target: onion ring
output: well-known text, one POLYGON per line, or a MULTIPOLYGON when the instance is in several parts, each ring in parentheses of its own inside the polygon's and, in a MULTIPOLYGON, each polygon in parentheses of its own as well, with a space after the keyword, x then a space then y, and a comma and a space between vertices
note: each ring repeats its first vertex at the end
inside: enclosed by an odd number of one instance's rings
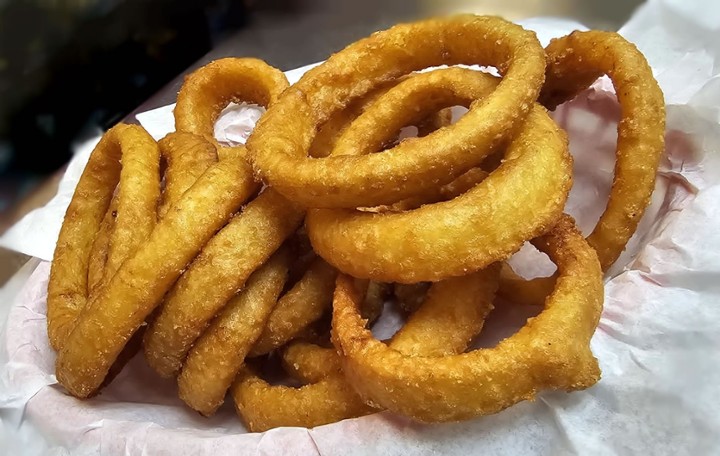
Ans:
POLYGON ((365 326, 358 312, 359 297, 351 279, 344 275, 339 277, 335 295, 332 327, 333 337, 342 360, 346 377, 358 393, 367 400, 417 420, 427 422, 454 421, 497 412, 523 400, 532 399, 539 390, 551 389, 570 390, 584 389, 597 382, 600 374, 597 362, 589 348, 590 339, 599 321, 603 298, 602 274, 596 254, 575 227, 571 218, 564 216, 551 232, 533 241, 538 248, 546 252, 557 265, 560 272, 555 289, 546 301, 545 310, 514 335, 502 341, 494 348, 477 350, 464 354, 438 357, 406 356, 375 339, 365 326))
POLYGON ((416 356, 433 357, 461 353, 467 349, 473 339, 481 332, 486 318, 493 308, 492 302, 498 286, 499 265, 495 264, 479 272, 466 276, 447 279, 433 284, 429 289, 423 303, 411 316, 403 327, 393 336, 390 347, 406 356, 416 356))
POLYGON ((177 374, 187 353, 195 341, 207 327, 211 320, 243 286, 250 274, 267 260, 296 229, 302 221, 304 212, 271 189, 267 189, 251 202, 204 246, 201 252, 172 288, 155 318, 145 333, 144 352, 149 365, 163 377, 171 377, 177 374))
POLYGON ((411 196, 418 190, 432 183, 444 184, 477 165, 517 129, 530 110, 544 79, 544 52, 534 34, 500 18, 463 15, 399 25, 352 44, 303 76, 299 82, 287 90, 261 119, 247 144, 254 166, 261 177, 288 198, 309 207, 369 207, 392 203, 411 196), (313 159, 306 157, 317 127, 353 100, 362 96, 381 83, 413 71, 436 65, 451 65, 460 63, 496 66, 504 76, 494 92, 481 102, 474 103, 469 112, 455 124, 437 131, 418 141, 404 142, 384 153, 359 156, 341 156, 313 159))
MULTIPOLYGON (((166 162, 164 177, 165 186, 162 196, 163 202, 158 210, 158 218, 162 218, 170 206, 180 199, 184 191, 188 189, 216 158, 215 148, 201 138, 191 134, 179 133, 171 133, 158 142, 161 156, 166 162), (203 152, 209 148, 212 152, 212 161, 208 161, 207 157, 203 152), (198 154, 197 160, 192 156, 193 152, 198 154), (184 171, 180 167, 193 167, 184 171)), ((113 199, 104 218, 94 241, 88 266, 88 290, 89 300, 93 297, 102 281, 104 274, 111 234, 115 227, 115 218, 117 214, 117 203, 118 199, 117 194, 113 199)), ((145 326, 141 327, 128 342, 111 367, 104 381, 102 386, 109 384, 141 347, 145 326)))
POLYGON ((607 270, 617 259, 636 230, 637 226, 649 203, 655 184, 656 175, 664 148, 665 120, 665 105, 663 95, 644 56, 635 46, 616 33, 597 31, 575 32, 565 37, 552 40, 546 49, 548 66, 546 75, 547 79, 540 98, 541 102, 552 109, 559 104, 574 97, 600 76, 607 74, 613 82, 621 109, 621 118, 618 124, 617 157, 613 182, 607 206, 594 230, 587 238, 589 244, 596 249, 603 270, 607 270))
MULTIPOLYGON (((174 132, 168 135, 157 143, 161 157, 166 163, 164 177, 164 188, 162 192, 162 202, 158 209, 158 219, 162 218, 173 203, 180 199, 182 195, 210 165, 217 160, 217 155, 214 147, 201 138, 191 134, 174 132)), ((88 267, 88 289, 90 295, 96 289, 104 275, 111 235, 115 226, 115 219, 118 209, 117 196, 112 199, 98 231, 92 246, 88 267)))
MULTIPOLYGON (((621 109, 621 118, 618 124, 618 133, 615 172, 607 206, 593 231, 587 238, 589 244, 597 251, 603 271, 607 270, 617 259, 634 233, 650 201, 661 156, 664 150, 665 108, 663 95, 644 56, 630 43, 616 33, 595 31, 581 32, 577 31, 567 36, 552 40, 546 49, 548 65, 545 84, 540 98, 543 104, 552 109, 560 104, 573 98, 603 74, 607 74, 613 83, 621 109)), ((555 276, 525 280, 508 268, 502 274, 500 294, 508 299, 525 304, 541 304, 553 286, 555 276)))
POLYGON ((229 147, 218 143, 214 135, 214 125, 222 110, 231 102, 243 102, 265 106, 272 104, 289 85, 284 73, 261 60, 252 58, 223 58, 212 62, 200 68, 187 76, 178 94, 177 103, 174 109, 175 122, 177 131, 193 133, 202 137, 216 146, 218 155, 222 159, 229 155, 244 157, 246 153, 244 146, 229 147))
POLYGON ((48 287, 48 333, 51 345, 56 350, 61 349, 86 305, 88 298, 88 270, 93 243, 113 197, 115 186, 118 181, 117 217, 111 230, 105 231, 107 238, 107 255, 103 265, 102 282, 110 279, 118 267, 149 235, 156 223, 156 208, 160 193, 159 173, 160 153, 156 143, 145 130, 138 126, 119 124, 106 132, 91 154, 87 165, 79 181, 63 222, 53 259, 48 287))
MULTIPOLYGON (((252 178, 252 169, 242 160, 223 160, 210 167, 171 209, 150 234, 149 238, 121 266, 105 287, 86 305, 84 310, 77 318, 77 323, 58 353, 56 373, 59 382, 75 397, 88 397, 100 387, 110 367, 132 335, 161 301, 163 297, 201 248, 253 192, 256 186, 252 178)), ((93 180, 97 187, 104 188, 106 180, 93 180)), ((94 165, 89 164, 86 173, 93 175, 94 165)), ((82 218, 88 220, 90 214, 83 213, 82 218)), ((98 215, 95 229, 102 215, 98 215)), ((62 284, 68 283, 63 277, 62 284)), ((111 194, 108 190, 108 202, 111 194)))
POLYGON ((352 210, 311 209, 306 218, 306 228, 315 251, 339 270, 356 277, 388 282, 413 283, 423 281, 436 281, 478 270, 496 261, 502 260, 519 249, 526 240, 546 232, 562 211, 571 185, 571 158, 568 153, 566 137, 541 107, 535 106, 521 130, 509 145, 502 165, 474 188, 453 200, 424 206, 408 212, 376 214, 352 210))
POLYGON ((346 381, 341 374, 328 376, 315 383, 311 383, 298 388, 280 385, 271 385, 257 375, 252 368, 244 365, 231 389, 236 409, 240 417, 251 432, 261 432, 275 427, 290 426, 313 427, 342 420, 351 417, 361 416, 374 412, 374 408, 365 404, 346 381))
MULTIPOLYGON (((340 368, 340 361, 335 351, 306 343, 293 343, 283 353, 283 364, 291 375, 308 384, 299 388, 269 385, 250 369, 242 370, 231 390, 239 414, 251 431, 263 431, 270 428, 291 425, 311 427, 378 411, 378 407, 373 404, 366 405, 348 385, 340 368), (309 403, 314 404, 310 409, 300 408, 309 403)), ((434 284, 422 306, 393 337, 390 346, 407 356, 438 356, 463 352, 475 336, 481 331, 486 317, 493 307, 492 302, 497 287, 499 267, 494 265, 487 269, 464 277, 450 279, 434 284)))
POLYGON ((267 320, 275 305, 285 283, 290 258, 287 249, 281 249, 270 258, 268 262, 251 275, 244 289, 229 301, 203 334, 197 340, 187 355, 178 379, 179 397, 192 408, 206 416, 212 415, 222 403, 229 388, 241 367, 246 356, 262 332, 267 320))
POLYGON ((266 354, 284 344, 295 337, 312 323, 320 319, 325 312, 331 308, 332 302, 332 295, 337 271, 320 258, 316 258, 310 266, 305 274, 278 302, 271 314, 261 335, 250 352, 250 356, 254 357, 266 354))

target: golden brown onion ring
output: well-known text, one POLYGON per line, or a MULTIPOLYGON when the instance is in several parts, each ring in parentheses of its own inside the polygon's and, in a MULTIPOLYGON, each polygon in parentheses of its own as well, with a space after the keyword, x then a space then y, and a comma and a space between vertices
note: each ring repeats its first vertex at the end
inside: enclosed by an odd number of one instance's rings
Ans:
POLYGON ((155 318, 145 333, 144 352, 149 365, 163 377, 171 377, 177 374, 191 346, 207 327, 211 320, 243 286, 252 272, 265 262, 296 229, 302 221, 304 212, 271 189, 267 189, 251 202, 205 245, 199 255, 182 275, 169 293, 155 318))
POLYGON ((399 25, 352 44, 303 76, 299 82, 287 90, 261 119, 247 145, 255 168, 262 178, 290 199, 310 207, 369 207, 392 203, 411 196, 426 185, 445 184, 477 165, 517 129, 532 107, 544 79, 544 53, 534 34, 500 18, 463 15, 399 25), (384 153, 361 156, 339 156, 316 159, 308 158, 308 152, 317 127, 353 100, 363 96, 381 83, 429 66, 458 63, 496 66, 504 77, 495 90, 485 99, 477 103, 455 124, 437 131, 418 141, 404 141, 384 153))
POLYGON ((541 94, 541 102, 552 109, 562 102, 572 99, 603 73, 609 76, 614 86, 621 109, 621 118, 618 124, 618 134, 615 173, 608 203, 606 208, 593 232, 587 238, 589 244, 596 249, 603 270, 607 270, 617 259, 634 233, 650 201, 661 156, 664 151, 665 117, 665 105, 663 95, 644 56, 635 46, 616 33, 597 31, 575 32, 565 37, 552 40, 546 49, 548 66, 546 83, 541 94))
MULTIPOLYGON (((634 233, 650 201, 661 156, 664 150, 665 112, 664 97, 645 58, 634 45, 615 33, 595 31, 577 32, 552 41, 546 49, 548 65, 545 85, 541 94, 541 102, 551 109, 573 98, 603 74, 607 74, 613 82, 621 109, 621 118, 618 124, 618 134, 615 173, 608 203, 595 228, 587 238, 588 242, 598 253, 602 268, 605 272, 617 259, 634 233)), ((511 301, 528 304, 541 304, 553 286, 555 276, 527 281, 508 268, 502 274, 500 294, 511 301)))
MULTIPOLYGON (((100 387, 109 369, 131 336, 161 301, 163 297, 197 253, 252 193, 256 187, 249 165, 242 160, 224 160, 210 167, 159 222, 146 241, 121 266, 112 278, 88 304, 78 318, 77 323, 58 353, 56 373, 59 382, 75 397, 88 397, 100 387)), ((93 168, 90 164, 86 171, 92 173, 93 168)), ((104 211, 98 211, 98 221, 104 211)))
POLYGON ((509 145, 502 165, 468 192, 450 201, 427 205, 411 211, 379 214, 343 209, 314 209, 309 211, 306 220, 306 229, 316 252, 339 270, 356 277, 388 282, 413 283, 423 281, 434 281, 465 274, 506 258, 519 249, 526 240, 545 232, 552 226, 564 207, 571 184, 571 159, 567 149, 566 136, 549 117, 542 107, 535 106, 521 130, 509 145))
POLYGON ((66 213, 55 250, 48 287, 48 333, 51 345, 56 350, 61 349, 86 305, 88 298, 88 270, 93 243, 112 200, 116 185, 119 181, 118 195, 116 199, 117 217, 113 222, 112 230, 104 231, 107 238, 107 252, 101 282, 111 278, 120 264, 145 240, 155 226, 157 205, 160 193, 160 180, 159 175, 160 153, 156 143, 145 130, 138 126, 119 124, 106 132, 91 154, 66 213))
POLYGON ((196 341, 187 356, 178 379, 179 397, 192 408, 207 416, 212 415, 222 403, 231 384, 241 367, 249 351, 262 332, 284 286, 290 259, 287 249, 281 248, 260 268, 251 275, 244 289, 233 298, 228 303, 213 320, 208 328, 196 341))
POLYGON ((571 218, 564 216, 551 232, 533 241, 540 250, 545 251, 558 266, 559 274, 555 290, 548 298, 543 312, 530 320, 518 333, 502 341, 494 348, 476 350, 468 353, 440 357, 406 356, 375 339, 366 327, 358 312, 359 296, 353 285, 353 280, 343 275, 339 277, 334 300, 333 325, 333 338, 342 360, 345 376, 362 397, 393 411, 424 422, 456 421, 498 412, 520 401, 532 399, 541 390, 574 390, 587 388, 598 381, 600 374, 598 364, 589 347, 590 339, 599 321, 603 299, 602 274, 596 254, 576 229, 571 218))
POLYGON ((486 318, 493 308, 492 302, 498 285, 499 265, 494 264, 482 271, 467 276, 447 279, 433 284, 428 291, 423 304, 411 316, 403 327, 394 335, 390 344, 391 348, 407 356, 421 356, 430 357, 461 353, 467 349, 473 339, 481 332, 486 318))
POLYGON ((361 416, 374 412, 374 408, 365 404, 346 381, 341 374, 328 376, 315 383, 311 383, 298 388, 280 385, 271 385, 257 375, 256 371, 245 365, 238 375, 238 379, 231 388, 237 412, 250 432, 261 432, 272 428, 284 426, 297 426, 310 428, 342 420, 351 417, 361 416))
MULTIPOLYGON (((297 388, 282 386, 271 386, 250 369, 241 371, 231 390, 239 414, 251 431, 262 431, 275 427, 292 425, 310 427, 367 414, 379 410, 373 404, 366 405, 348 385, 341 370, 335 350, 322 348, 313 344, 293 343, 283 352, 283 363, 292 376, 310 384, 297 388), (308 404, 314 404, 309 409, 302 408, 308 404)), ((493 307, 492 302, 497 286, 499 268, 495 264, 487 269, 464 277, 451 279, 434 284, 423 305, 393 338, 389 345, 407 356, 435 356, 460 353, 466 349, 472 339, 481 331, 486 317, 493 307)))
POLYGON ((250 355, 254 357, 266 354, 296 337, 301 331, 320 318, 331 306, 335 279, 337 275, 337 271, 320 258, 316 258, 303 276, 278 302, 267 321, 265 328, 252 349, 250 355))
POLYGON ((214 135, 214 125, 222 110, 231 102, 244 102, 267 107, 276 100, 289 85, 284 73, 261 60, 252 58, 223 58, 212 62, 196 70, 186 77, 178 95, 174 112, 176 131, 187 132, 201 136, 216 146, 221 159, 229 156, 246 156, 245 146, 228 147, 218 143, 214 135))
MULTIPOLYGON (((201 138, 192 134, 175 132, 168 135, 158 142, 161 158, 165 160, 164 187, 162 194, 162 202, 157 210, 159 219, 163 217, 167 211, 212 163, 218 160, 214 146, 201 138)), ((104 275, 111 235, 115 227, 115 220, 118 210, 118 195, 112 199, 93 243, 88 266, 88 290, 91 295, 100 283, 104 275)))
MULTIPOLYGON (((165 185, 162 196, 163 201, 158 210, 158 218, 162 218, 170 206, 180 199, 183 193, 195 183, 197 179, 216 159, 215 148, 200 137, 186 133, 171 133, 158 142, 160 153, 166 164, 163 178, 165 185)), ((97 234, 93 246, 88 267, 88 285, 89 299, 93 298, 106 272, 105 267, 111 235, 115 227, 118 196, 116 195, 113 199, 97 234)), ((104 381, 102 386, 109 384, 141 347, 145 326, 141 326, 139 330, 133 335, 111 367, 104 381)))

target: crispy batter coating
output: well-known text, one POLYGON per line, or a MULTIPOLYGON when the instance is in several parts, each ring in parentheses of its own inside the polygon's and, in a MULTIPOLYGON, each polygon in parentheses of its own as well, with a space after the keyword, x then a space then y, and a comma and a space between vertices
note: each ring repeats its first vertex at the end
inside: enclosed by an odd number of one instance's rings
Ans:
POLYGON ((191 133, 174 132, 169 134, 158 142, 162 155, 166 162, 166 168, 164 176, 164 186, 161 203, 158 209, 158 218, 163 218, 172 205, 179 201, 183 195, 212 164, 217 162, 217 150, 212 144, 200 137, 191 133))
POLYGON ((113 197, 97 232, 91 248, 87 271, 88 277, 88 285, 87 283, 88 296, 93 294, 102 281, 105 270, 110 240, 110 236, 114 228, 115 220, 115 216, 117 213, 117 198, 113 197))
POLYGON ((283 347, 281 360, 284 369, 288 374, 297 380, 306 383, 316 383, 334 372, 341 372, 340 360, 334 348, 322 347, 316 344, 303 341, 294 341, 283 347))

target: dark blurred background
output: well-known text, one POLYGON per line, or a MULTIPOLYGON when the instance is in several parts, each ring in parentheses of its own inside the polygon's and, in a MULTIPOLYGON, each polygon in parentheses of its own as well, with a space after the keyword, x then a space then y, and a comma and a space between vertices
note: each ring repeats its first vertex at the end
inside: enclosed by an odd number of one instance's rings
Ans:
POLYGON ((252 56, 261 58, 284 70, 321 60, 355 40, 398 22, 438 14, 469 12, 501 15, 511 20, 542 15, 572 17, 593 28, 616 29, 627 19, 640 0, 567 0, 545 1, 513 0, 346 0, 0 0, 0 233, 29 210, 45 203, 54 193, 58 179, 77 142, 97 134, 123 119, 132 121, 135 113, 173 102, 184 73, 214 59, 226 56, 252 56))

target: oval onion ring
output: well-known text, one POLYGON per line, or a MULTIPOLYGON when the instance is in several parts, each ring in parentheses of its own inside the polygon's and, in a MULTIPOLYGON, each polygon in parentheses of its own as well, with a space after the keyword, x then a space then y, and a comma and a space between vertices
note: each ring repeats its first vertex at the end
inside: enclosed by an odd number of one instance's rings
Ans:
POLYGON ((149 365, 163 377, 172 377, 177 374, 187 353, 195 341, 207 327, 212 319, 244 285, 250 274, 265 262, 296 229, 302 222, 304 212, 271 189, 267 189, 252 201, 205 245, 200 253, 172 288, 156 316, 147 329, 144 340, 144 353, 149 365))
POLYGON ((525 327, 493 348, 481 349, 458 355, 438 357, 406 356, 375 339, 365 326, 358 312, 359 297, 351 279, 344 275, 339 277, 335 295, 332 328, 333 339, 341 357, 346 378, 361 396, 392 411, 426 422, 455 421, 498 412, 522 400, 532 399, 538 391, 548 389, 573 390, 586 388, 596 383, 600 375, 597 361, 590 350, 589 341, 599 321, 603 301, 602 276, 596 254, 577 230, 571 218, 564 216, 551 232, 533 241, 540 250, 545 251, 558 266, 559 274, 556 287, 547 300, 544 311, 536 317, 529 319, 525 327))
POLYGON ((368 207, 392 203, 412 195, 419 189, 431 184, 444 184, 477 165, 520 125, 530 110, 544 79, 544 52, 534 34, 500 18, 463 15, 399 25, 354 43, 305 74, 298 83, 289 88, 261 119, 247 144, 253 164, 262 178, 287 197, 309 207, 368 207), (455 124, 437 131, 417 141, 405 142, 380 154, 360 156, 338 156, 313 159, 307 156, 317 127, 353 100, 370 91, 379 84, 407 73, 436 65, 451 65, 460 63, 496 66, 504 76, 495 91, 482 101, 473 104, 469 112, 455 124))
POLYGON ((196 70, 187 76, 178 94, 176 105, 174 109, 175 125, 177 131, 192 133, 201 136, 214 145, 221 159, 229 155, 244 157, 246 153, 244 146, 226 146, 219 143, 214 136, 214 125, 222 111, 230 102, 244 102, 266 107, 273 103, 289 85, 284 73, 261 60, 253 58, 223 58, 212 62, 196 70))
POLYGON ((182 370, 178 378, 179 397, 192 408, 207 416, 212 415, 222 403, 229 387, 242 366, 246 356, 262 332, 282 290, 286 279, 290 259, 287 249, 280 249, 260 268, 251 275, 244 289, 228 303, 194 344, 183 363, 182 370))
POLYGON ((102 278, 93 278, 95 289, 103 281, 109 280, 122 262, 146 239, 155 226, 157 205, 160 194, 160 152, 156 143, 145 130, 138 126, 119 124, 106 132, 91 154, 66 213, 55 250, 48 287, 48 333, 51 345, 56 350, 61 349, 86 305, 88 298, 88 269, 94 240, 109 207, 117 184, 119 192, 110 213, 118 215, 113 218, 112 227, 105 230, 107 252, 104 256, 102 278))
MULTIPOLYGON (((128 257, 105 287, 87 304, 57 355, 56 373, 58 380, 75 397, 87 397, 99 388, 116 358, 132 335, 161 301, 163 297, 197 253, 256 188, 249 165, 242 160, 223 160, 210 167, 169 211, 132 256, 128 257)), ((105 181, 95 184, 105 186, 105 181)))
POLYGON ((617 157, 613 182, 608 204, 597 225, 587 239, 589 244, 596 249, 603 270, 607 270, 622 252, 636 228, 650 201, 661 156, 664 150, 665 118, 665 108, 664 97, 645 58, 634 45, 616 33, 596 31, 578 32, 553 40, 547 47, 547 79, 540 98, 541 102, 551 108, 574 97, 600 76, 607 74, 613 83, 621 109, 621 118, 618 124, 617 157))
MULTIPOLYGON (((614 86, 621 109, 621 118, 617 128, 618 133, 615 172, 607 206, 593 231, 587 238, 589 244, 597 251, 602 269, 606 271, 617 259, 634 233, 650 201, 661 156, 664 150, 665 110, 664 97, 645 58, 634 45, 616 33, 596 31, 575 32, 567 36, 552 40, 546 49, 548 62, 546 80, 540 99, 542 103, 551 109, 564 102, 570 100, 604 74, 609 76, 614 86)), ((501 295, 516 302, 530 304, 540 304, 552 288, 555 277, 539 278, 527 281, 508 268, 503 272, 500 290, 501 295)))
POLYGON ((313 209, 308 212, 306 223, 308 234, 316 252, 341 271, 356 277, 388 282, 413 283, 423 281, 435 281, 476 271, 494 262, 504 259, 519 249, 526 240, 543 233, 551 227, 563 208, 571 185, 571 159, 567 149, 566 136, 549 117, 542 107, 536 106, 531 112, 524 126, 508 147, 504 163, 470 191, 452 200, 424 206, 411 211, 378 214, 352 210, 313 209))

